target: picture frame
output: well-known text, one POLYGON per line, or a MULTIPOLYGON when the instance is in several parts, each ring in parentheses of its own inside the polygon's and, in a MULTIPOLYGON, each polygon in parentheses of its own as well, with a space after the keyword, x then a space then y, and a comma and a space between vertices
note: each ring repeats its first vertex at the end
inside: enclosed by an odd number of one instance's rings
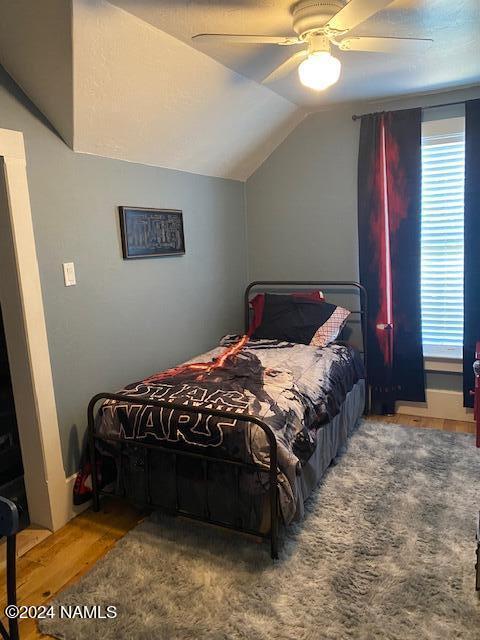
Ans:
POLYGON ((119 209, 121 237, 123 258, 127 260, 181 255, 185 255, 185 243, 183 221, 183 211, 174 209, 162 209, 138 207, 120 206, 119 209))

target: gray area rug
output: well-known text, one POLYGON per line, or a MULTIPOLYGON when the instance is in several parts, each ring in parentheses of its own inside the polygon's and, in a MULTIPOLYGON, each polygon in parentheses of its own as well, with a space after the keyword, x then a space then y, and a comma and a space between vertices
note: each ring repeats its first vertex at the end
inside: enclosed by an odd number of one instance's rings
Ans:
POLYGON ((180 519, 156 516, 135 528, 79 582, 59 595, 55 602, 70 605, 116 605, 119 613, 115 620, 49 620, 41 623, 41 631, 66 639, 252 640, 435 639, 480 639, 480 602, 474 590, 475 523, 480 506, 480 450, 475 449, 473 436, 369 422, 364 422, 352 437, 340 463, 329 470, 315 495, 308 501, 305 521, 289 528, 285 534, 279 562, 271 563, 267 547, 214 528, 180 519))

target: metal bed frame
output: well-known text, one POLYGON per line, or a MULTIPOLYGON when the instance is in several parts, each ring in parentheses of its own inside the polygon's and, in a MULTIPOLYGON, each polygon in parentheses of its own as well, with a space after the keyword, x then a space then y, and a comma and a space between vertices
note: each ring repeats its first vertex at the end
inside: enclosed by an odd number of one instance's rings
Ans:
MULTIPOLYGON (((120 460, 125 449, 137 448, 145 451, 145 457, 141 464, 144 468, 145 476, 145 498, 140 506, 155 508, 186 517, 270 540, 270 550, 272 559, 278 559, 278 524, 279 519, 278 498, 277 442, 273 431, 270 426, 256 416, 199 407, 189 407, 181 404, 142 398, 120 393, 101 392, 97 394, 90 400, 87 411, 88 427, 88 441, 91 467, 93 502, 94 511, 98 511, 100 507, 100 497, 118 495, 112 492, 102 490, 99 486, 97 471, 98 454, 96 445, 98 441, 115 443, 119 448, 120 460), (243 527, 239 516, 239 473, 241 468, 245 468, 266 474, 267 470, 256 462, 242 462, 234 459, 214 457, 204 453, 198 453, 176 448, 115 437, 100 436, 95 431, 95 407, 100 400, 109 400, 127 402, 178 411, 189 414, 211 415, 221 418, 234 419, 243 424, 254 423, 264 431, 269 447, 269 485, 264 492, 269 494, 270 517, 270 528, 267 533, 243 527), (208 476, 209 464, 223 463, 234 467, 236 484, 233 498, 235 509, 235 523, 228 523, 212 518, 208 508, 208 476), (178 468, 177 461, 179 456, 200 460, 202 464, 206 508, 203 517, 180 508, 178 492, 178 468), (151 497, 150 484, 151 450, 160 451, 173 456, 175 473, 174 477, 175 509, 170 509, 154 503, 151 497)), ((360 310, 351 312, 355 315, 360 315, 361 324, 364 361, 366 365, 367 357, 366 324, 367 320, 367 294, 365 288, 357 282, 339 281, 254 281, 247 286, 244 297, 245 309, 245 331, 248 332, 250 320, 249 300, 252 289, 262 287, 263 289, 285 287, 291 290, 298 287, 335 288, 358 290, 360 297, 360 310)), ((368 413, 368 386, 366 381, 367 397, 365 412, 368 413)))

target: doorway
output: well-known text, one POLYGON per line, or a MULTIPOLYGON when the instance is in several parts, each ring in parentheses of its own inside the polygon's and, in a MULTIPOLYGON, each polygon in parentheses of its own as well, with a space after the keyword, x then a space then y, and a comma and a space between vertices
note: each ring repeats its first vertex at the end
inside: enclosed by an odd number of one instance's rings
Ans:
POLYGON ((61 448, 39 273, 31 214, 23 136, 22 132, 0 129, 0 306, 2 310, 5 337, 21 454, 23 461, 25 492, 31 521, 50 530, 57 530, 72 516, 70 486, 65 477, 61 448))

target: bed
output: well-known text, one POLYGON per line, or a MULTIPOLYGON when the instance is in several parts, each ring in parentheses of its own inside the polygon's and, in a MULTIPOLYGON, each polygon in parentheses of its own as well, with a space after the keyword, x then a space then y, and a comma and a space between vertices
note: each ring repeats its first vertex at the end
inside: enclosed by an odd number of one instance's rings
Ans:
MULTIPOLYGON (((349 436, 363 412, 368 410, 368 387, 365 375, 367 298, 364 288, 356 282, 314 281, 290 282, 262 281, 249 284, 245 293, 245 336, 225 336, 218 347, 181 365, 128 385, 118 393, 99 393, 92 398, 88 407, 88 425, 90 468, 98 471, 91 474, 94 508, 98 511, 100 496, 115 494, 147 507, 155 508, 269 539, 272 558, 278 558, 278 529, 280 521, 287 525, 303 516, 304 503, 328 467, 345 447, 349 436), (338 340, 323 347, 319 347, 252 332, 251 302, 254 291, 302 291, 308 287, 353 295, 357 301, 338 340)), ((267 295, 276 302, 283 296, 267 295)))

